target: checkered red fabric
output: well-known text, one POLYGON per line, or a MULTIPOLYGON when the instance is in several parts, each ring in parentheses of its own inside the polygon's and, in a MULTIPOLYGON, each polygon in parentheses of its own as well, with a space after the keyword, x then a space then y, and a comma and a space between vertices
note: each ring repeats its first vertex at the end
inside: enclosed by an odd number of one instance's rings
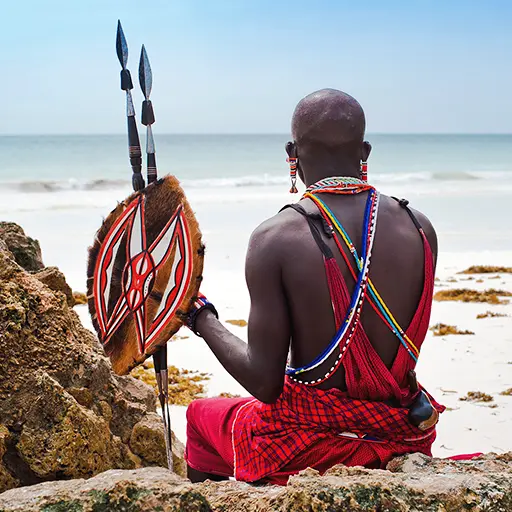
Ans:
MULTIPOLYGON (((408 421, 408 408, 413 398, 407 383, 407 372, 416 365, 401 344, 391 369, 387 368, 371 344, 360 323, 343 362, 347 392, 337 389, 323 390, 296 383, 288 379, 282 394, 276 403, 270 405, 255 401, 241 407, 233 425, 233 444, 235 456, 235 475, 238 480, 254 481, 276 473, 323 439, 339 438, 345 432, 361 437, 376 438, 381 441, 379 457, 381 463, 396 455, 413 451, 428 454, 435 437, 435 427, 424 433, 408 421), (387 405, 395 402, 399 407, 387 405)), ((418 308, 407 330, 408 336, 420 347, 426 335, 430 317, 434 279, 433 256, 425 234, 420 231, 424 245, 424 287, 418 308)), ((336 308, 344 312, 349 307, 350 295, 345 283, 341 280, 341 287, 332 298, 336 308)), ((352 465, 351 457, 343 458, 341 453, 349 447, 341 442, 343 448, 338 455, 347 465, 352 465)), ((445 409, 431 397, 432 403, 440 413, 445 409)), ((362 443, 356 439, 353 443, 362 443)))
MULTIPOLYGON (((376 438, 386 445, 391 457, 397 454, 414 451, 429 454, 431 445, 435 438, 435 427, 428 431, 422 431, 412 425, 407 418, 408 408, 393 407, 382 402, 352 399, 346 393, 337 389, 323 390, 302 385, 287 379, 283 392, 275 404, 267 404, 257 401, 250 402, 241 407, 233 425, 233 444, 235 455, 235 476, 238 480, 255 481, 277 472, 295 458, 323 439, 335 438, 346 432, 376 438)), ((441 412, 445 409, 434 401, 434 406, 441 412)))

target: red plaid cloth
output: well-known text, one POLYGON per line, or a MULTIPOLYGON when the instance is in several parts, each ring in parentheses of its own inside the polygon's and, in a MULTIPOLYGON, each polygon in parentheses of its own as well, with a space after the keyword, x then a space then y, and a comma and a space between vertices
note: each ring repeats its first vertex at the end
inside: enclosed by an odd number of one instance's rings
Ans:
MULTIPOLYGON (((377 462, 383 467, 393 456, 413 452, 431 453, 431 446, 435 439, 435 427, 425 432, 410 424, 407 417, 408 408, 413 398, 407 382, 407 372, 415 367, 415 363, 401 344, 392 367, 388 369, 376 352, 363 329, 359 323, 343 363, 348 392, 344 392, 336 388, 324 390, 299 384, 287 379, 283 392, 276 403, 269 405, 256 401, 246 404, 240 408, 234 422, 232 435, 235 458, 235 476, 238 480, 255 481, 278 472, 303 454, 307 455, 321 440, 347 440, 340 436, 345 432, 359 436, 370 436, 381 441, 364 443, 356 439, 351 442, 352 446, 364 444, 374 445, 380 447, 374 459, 369 458, 363 463, 367 466, 377 462), (398 403, 400 407, 390 407, 389 402, 398 403)), ((421 231, 424 248, 424 286, 417 310, 406 332, 419 349, 425 338, 429 324, 434 284, 433 256, 427 239, 421 231)), ((345 283, 341 280, 341 286, 332 297, 336 310, 346 311, 350 303, 350 295, 345 283)), ((354 465, 359 463, 356 451, 347 457, 350 447, 343 441, 333 457, 347 465, 354 465)), ((430 397, 433 404, 439 412, 444 412, 445 408, 430 397)))
MULTIPOLYGON (((252 482, 276 473, 301 454, 307 451, 321 440, 340 439, 340 435, 347 432, 361 436, 370 436, 389 452, 388 460, 397 455, 412 452, 420 452, 430 455, 431 446, 435 438, 435 427, 427 431, 422 431, 410 424, 407 418, 408 409, 393 407, 382 402, 352 399, 344 392, 337 389, 323 390, 302 385, 287 379, 283 393, 275 404, 265 404, 256 400, 244 404, 239 410, 233 425, 232 437, 235 456, 235 476, 237 480, 252 482)), ((439 412, 444 411, 444 407, 431 400, 439 412)))

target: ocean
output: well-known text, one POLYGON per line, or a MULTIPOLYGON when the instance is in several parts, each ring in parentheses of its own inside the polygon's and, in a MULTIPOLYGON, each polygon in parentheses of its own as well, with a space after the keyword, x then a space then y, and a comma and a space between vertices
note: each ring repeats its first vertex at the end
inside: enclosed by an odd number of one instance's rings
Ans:
MULTIPOLYGON (((438 232, 440 253, 451 256, 447 265, 468 259, 473 263, 507 260, 512 252, 512 225, 508 222, 512 192, 512 135, 398 135, 368 134, 373 150, 369 163, 369 181, 385 193, 408 198, 412 206, 429 216, 438 232)), ((131 192, 131 170, 128 162, 126 137, 122 135, 70 136, 0 136, 0 187, 3 193, 0 205, 0 220, 19 222, 29 235, 40 240, 46 265, 58 265, 76 290, 85 290, 86 250, 104 216, 131 192)), ((206 278, 209 272, 216 284, 222 279, 243 280, 244 256, 250 232, 261 222, 278 211, 281 206, 297 198, 288 195, 289 182, 284 146, 289 137, 281 135, 159 135, 155 135, 159 175, 174 174, 180 179, 199 220, 207 245, 206 278)))

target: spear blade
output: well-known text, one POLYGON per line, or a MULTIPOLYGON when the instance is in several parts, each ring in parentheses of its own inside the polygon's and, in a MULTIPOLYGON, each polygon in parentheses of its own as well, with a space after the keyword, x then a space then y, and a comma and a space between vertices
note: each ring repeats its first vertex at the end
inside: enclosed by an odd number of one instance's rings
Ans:
POLYGON ((145 188, 145 183, 141 173, 142 167, 142 158, 139 137, 135 117, 135 111, 131 92, 133 85, 130 73, 126 66, 128 58, 128 48, 120 20, 118 20, 116 43, 116 52, 122 68, 121 73, 121 89, 126 92, 126 108, 128 135, 129 157, 132 170, 132 185, 135 191, 145 188))
POLYGON ((152 73, 151 68, 145 47, 142 44, 142 46, 139 64, 139 82, 144 96, 147 101, 151 93, 152 85, 152 73))
POLYGON ((147 127, 146 147, 147 159, 147 178, 148 184, 153 183, 157 178, 157 170, 153 135, 151 126, 155 121, 154 113, 152 103, 149 98, 151 93, 152 85, 152 72, 146 50, 144 45, 142 45, 139 64, 139 82, 145 99, 142 106, 142 116, 141 123, 147 127))
POLYGON ((116 50, 119 61, 123 69, 125 69, 128 61, 128 47, 127 43, 122 27, 120 20, 118 20, 116 42, 116 50))

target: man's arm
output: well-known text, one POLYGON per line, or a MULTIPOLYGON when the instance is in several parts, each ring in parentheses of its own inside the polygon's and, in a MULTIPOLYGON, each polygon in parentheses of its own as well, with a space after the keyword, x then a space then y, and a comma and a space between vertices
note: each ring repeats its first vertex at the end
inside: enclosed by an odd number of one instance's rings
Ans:
POLYGON ((279 256, 280 243, 277 235, 279 230, 274 218, 259 227, 253 234, 250 241, 246 261, 246 279, 251 301, 251 306, 248 327, 248 343, 244 342, 225 328, 210 311, 201 312, 196 322, 196 328, 224 367, 249 393, 262 402, 271 403, 276 401, 282 391, 290 338, 290 323, 286 300, 281 277, 281 266, 279 256))

